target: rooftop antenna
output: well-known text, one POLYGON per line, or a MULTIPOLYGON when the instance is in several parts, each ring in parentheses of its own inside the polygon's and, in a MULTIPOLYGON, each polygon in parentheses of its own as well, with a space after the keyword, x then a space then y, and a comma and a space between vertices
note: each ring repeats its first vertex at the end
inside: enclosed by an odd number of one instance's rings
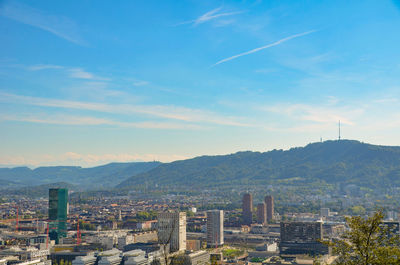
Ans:
POLYGON ((341 124, 339 119, 339 126, 338 124, 339 131, 339 135, 338 139, 340 142, 341 138, 341 124))

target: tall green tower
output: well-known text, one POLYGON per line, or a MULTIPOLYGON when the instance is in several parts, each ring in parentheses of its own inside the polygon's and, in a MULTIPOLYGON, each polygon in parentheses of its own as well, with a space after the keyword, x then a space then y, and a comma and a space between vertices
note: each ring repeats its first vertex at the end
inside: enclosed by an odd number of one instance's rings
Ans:
POLYGON ((59 243, 59 239, 67 236, 67 226, 68 204, 68 189, 62 188, 53 188, 49 190, 49 209, 48 213, 49 219, 49 236, 51 240, 55 240, 57 245, 59 243))

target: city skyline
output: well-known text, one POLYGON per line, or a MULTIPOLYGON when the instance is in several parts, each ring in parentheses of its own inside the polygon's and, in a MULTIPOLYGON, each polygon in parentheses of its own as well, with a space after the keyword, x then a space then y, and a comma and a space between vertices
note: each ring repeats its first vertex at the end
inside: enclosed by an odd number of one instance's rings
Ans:
POLYGON ((76 1, 57 3, 50 1, 3 1, 0 5, 0 122, 0 137, 4 139, 0 153, 0 166, 80 165, 94 166, 111 162, 144 161, 157 160, 167 162, 203 155, 226 154, 244 150, 261 151, 289 148, 338 137, 338 123, 341 119, 343 138, 384 145, 400 145, 397 135, 400 131, 398 104, 400 97, 400 54, 396 51, 400 36, 393 34, 400 26, 400 1, 351 1, 293 3, 289 1, 243 1, 162 2, 156 1, 111 3, 100 1, 95 5, 76 1))

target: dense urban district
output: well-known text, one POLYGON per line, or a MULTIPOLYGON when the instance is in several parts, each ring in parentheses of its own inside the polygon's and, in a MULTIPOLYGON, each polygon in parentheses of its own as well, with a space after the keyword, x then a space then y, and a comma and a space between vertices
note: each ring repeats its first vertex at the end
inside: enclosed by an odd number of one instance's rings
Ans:
POLYGON ((348 140, 341 140, 309 144, 305 147, 286 150, 274 150, 266 153, 244 152, 223 156, 207 156, 168 163, 151 162, 147 163, 115 163, 94 168, 67 167, 19 168, 4 168, 0 169, 0 265, 117 265, 158 264, 333 264, 342 258, 334 242, 340 242, 355 229, 354 223, 368 223, 378 213, 382 215, 376 222, 388 239, 395 238, 400 234, 398 218, 400 187, 400 147, 376 146, 348 140))

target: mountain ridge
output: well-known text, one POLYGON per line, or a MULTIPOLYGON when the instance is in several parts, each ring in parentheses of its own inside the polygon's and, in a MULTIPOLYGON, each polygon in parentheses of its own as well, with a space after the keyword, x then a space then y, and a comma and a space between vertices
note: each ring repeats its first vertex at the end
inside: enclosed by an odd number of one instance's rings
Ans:
POLYGON ((107 188, 114 187, 116 183, 120 183, 124 179, 136 174, 142 173, 155 167, 161 164, 160 162, 137 162, 117 163, 115 162, 95 167, 85 168, 78 166, 59 166, 39 167, 32 169, 26 167, 4 168, 0 168, 0 179, 5 185, 2 186, 3 190, 5 188, 41 185, 62 182, 67 182, 73 185, 78 185, 87 188, 107 188))
POLYGON ((322 142, 312 143, 302 147, 296 147, 286 150, 274 150, 266 152, 259 152, 243 151, 232 154, 215 156, 202 156, 186 160, 177 161, 161 165, 149 171, 131 177, 120 183, 117 187, 126 188, 141 184, 145 181, 147 185, 171 185, 191 187, 195 185, 200 188, 218 185, 239 185, 247 182, 262 185, 276 184, 283 180, 296 178, 305 183, 314 183, 320 181, 330 184, 338 183, 353 184, 360 184, 364 186, 384 188, 384 185, 392 184, 400 186, 400 146, 384 146, 368 144, 353 140, 333 140, 322 142))

